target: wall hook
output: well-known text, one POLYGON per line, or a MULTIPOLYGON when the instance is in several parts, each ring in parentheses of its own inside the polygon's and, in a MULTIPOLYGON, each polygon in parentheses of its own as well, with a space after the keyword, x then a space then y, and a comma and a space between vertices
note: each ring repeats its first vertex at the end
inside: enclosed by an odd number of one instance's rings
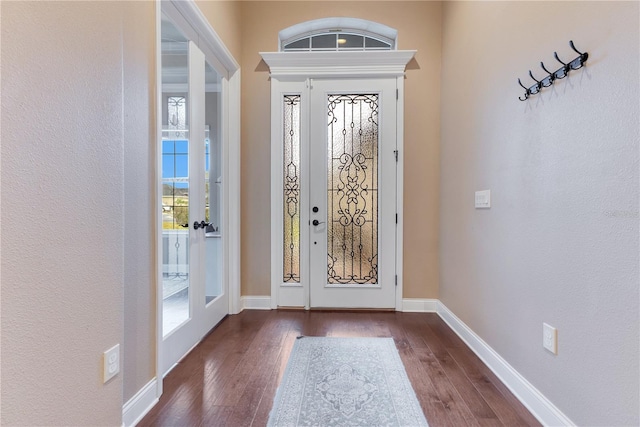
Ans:
POLYGON ((588 57, 588 53, 584 52, 584 53, 577 50, 577 49, 574 44, 572 40, 570 40, 569 43, 571 48, 582 57, 584 57, 584 59, 585 61, 588 57))
POLYGON ((571 69, 575 70, 581 68, 585 65, 584 64, 588 58, 588 53, 584 52, 584 53, 577 50, 572 40, 569 41, 570 46, 574 51, 580 55, 579 57, 575 59, 569 64, 571 68, 571 69))
POLYGON ((548 87, 552 85, 555 79, 555 77, 554 73, 553 73, 546 69, 546 68, 543 62, 541 61, 540 63, 541 67, 548 75, 541 81, 543 87, 548 87))
POLYGON ((518 98, 522 101, 523 101, 527 100, 530 94, 530 93, 529 89, 524 86, 519 78, 518 77, 518 82, 520 86, 524 89, 525 89, 525 94, 524 98, 520 97, 518 98))
POLYGON ((536 83, 528 88, 523 85, 520 79, 518 79, 519 85, 525 90, 524 99, 521 95, 519 98, 522 102, 526 100, 532 95, 539 93, 542 88, 552 86, 557 80, 565 78, 571 70, 576 70, 584 66, 588 58, 588 52, 580 52, 575 46, 575 45, 571 39, 569 45, 579 56, 575 58, 568 63, 563 62, 558 56, 557 52, 554 52, 554 57, 562 66, 554 72, 549 71, 542 61, 539 66, 548 74, 541 80, 539 80, 534 77, 531 70, 529 70, 529 75, 536 83))
POLYGON ((560 59, 557 54, 557 52, 554 52, 554 58, 564 66, 559 69, 554 74, 557 79, 562 79, 567 76, 568 73, 570 69, 570 66, 562 61, 560 59))
POLYGON ((537 94, 540 90, 542 86, 541 81, 537 80, 533 75, 530 69, 529 71, 529 75, 536 83, 536 85, 532 86, 530 92, 531 90, 531 94, 537 94))

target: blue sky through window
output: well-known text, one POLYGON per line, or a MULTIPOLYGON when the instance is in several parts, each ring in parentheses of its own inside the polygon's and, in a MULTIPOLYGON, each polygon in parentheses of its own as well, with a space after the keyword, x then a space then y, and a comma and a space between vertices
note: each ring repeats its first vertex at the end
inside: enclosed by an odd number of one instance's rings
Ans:
MULTIPOLYGON (((162 140, 162 179, 188 178, 188 140, 180 139, 175 140, 162 140)), ((209 172, 210 160, 210 143, 208 137, 205 141, 205 170, 209 172)), ((175 186, 179 188, 184 188, 188 187, 188 183, 184 182, 176 182, 175 186)))
MULTIPOLYGON (((188 140, 162 140, 162 179, 184 178, 188 178, 188 140)), ((176 187, 187 187, 188 183, 175 182, 176 187)))

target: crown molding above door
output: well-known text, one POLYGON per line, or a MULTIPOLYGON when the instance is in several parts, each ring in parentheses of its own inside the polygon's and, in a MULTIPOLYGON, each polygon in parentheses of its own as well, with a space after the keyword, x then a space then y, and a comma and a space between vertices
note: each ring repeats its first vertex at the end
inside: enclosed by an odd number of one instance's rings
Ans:
POLYGON ((403 76, 407 65, 418 51, 412 50, 398 50, 394 51, 316 51, 294 52, 260 52, 265 63, 269 66, 271 76, 276 76, 280 78, 322 78, 328 77, 332 78, 353 77, 396 77, 403 76))

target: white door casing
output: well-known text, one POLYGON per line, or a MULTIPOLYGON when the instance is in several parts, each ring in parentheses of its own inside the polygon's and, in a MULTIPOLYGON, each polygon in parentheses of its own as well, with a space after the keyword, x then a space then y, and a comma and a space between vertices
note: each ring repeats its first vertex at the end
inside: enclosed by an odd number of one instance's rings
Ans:
MULTIPOLYGON (((271 302, 272 308, 285 306, 306 307, 329 307, 390 308, 401 309, 402 291, 402 186, 403 107, 404 73, 406 65, 414 55, 416 51, 371 51, 367 52, 283 52, 261 53, 271 72, 272 148, 271 210, 272 222, 271 238, 272 282, 271 302), (393 126, 380 126, 380 134, 386 141, 393 140, 394 144, 384 143, 380 150, 387 150, 389 145, 395 145, 385 156, 393 156, 393 166, 381 167, 378 171, 391 188, 384 187, 385 198, 380 203, 382 221, 394 218, 392 230, 383 227, 379 243, 385 245, 391 260, 385 259, 380 270, 381 288, 370 283, 355 289, 344 289, 335 285, 327 287, 327 260, 326 243, 313 239, 327 231, 311 225, 313 219, 307 193, 324 193, 323 197, 316 196, 318 204, 324 197, 326 205, 326 188, 311 190, 311 180, 303 173, 300 180, 300 280, 296 283, 283 282, 283 220, 283 189, 283 99, 285 95, 300 94, 300 115, 301 136, 300 161, 302 167, 309 164, 311 158, 319 158, 321 153, 309 149, 326 150, 326 128, 323 132, 323 141, 314 143, 311 137, 313 102, 326 96, 314 94, 332 87, 340 93, 378 93, 386 104, 392 105, 389 111, 383 110, 380 116, 394 121, 393 126), (362 290, 372 294, 362 299, 362 290), (386 130, 396 135, 384 137, 386 130), (326 282, 320 285, 312 285, 314 279, 317 283, 326 282), (395 224, 395 213, 399 218, 395 224), (385 287, 388 282, 393 287, 385 287), (391 293, 385 295, 383 289, 391 293)), ((321 162, 326 172, 327 156, 323 153, 321 162)), ((319 185, 326 184, 326 175, 324 179, 312 179, 319 185)), ((317 101, 316 111, 324 101, 317 101)), ((320 138, 314 130, 314 138, 320 138)), ((320 118, 318 123, 327 121, 320 118)))

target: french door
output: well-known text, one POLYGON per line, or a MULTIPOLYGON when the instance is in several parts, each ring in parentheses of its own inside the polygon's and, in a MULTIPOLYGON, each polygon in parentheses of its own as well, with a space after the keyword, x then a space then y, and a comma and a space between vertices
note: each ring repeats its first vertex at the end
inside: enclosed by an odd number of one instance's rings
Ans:
POLYGON ((275 180, 278 190, 272 197, 278 206, 271 212, 282 217, 282 228, 277 231, 276 239, 282 236, 279 253, 271 255, 274 261, 278 306, 295 306, 335 308, 396 308, 396 190, 397 78, 367 79, 313 79, 300 93, 294 90, 300 86, 291 82, 276 84, 276 93, 272 94, 272 107, 281 110, 280 150, 274 152, 279 165, 275 180))
POLYGON ((162 276, 159 290, 162 294, 162 325, 161 372, 165 373, 229 312, 228 290, 223 279, 223 246, 221 181, 222 155, 221 107, 223 92, 222 78, 195 43, 184 36, 167 16, 163 16, 161 49, 162 57, 160 108, 162 112, 161 148, 162 226, 162 276))

